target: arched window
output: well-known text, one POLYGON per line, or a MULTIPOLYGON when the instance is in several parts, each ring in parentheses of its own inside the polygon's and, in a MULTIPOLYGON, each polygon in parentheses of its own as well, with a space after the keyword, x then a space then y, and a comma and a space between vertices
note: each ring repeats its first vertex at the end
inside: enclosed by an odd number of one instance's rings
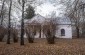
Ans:
POLYGON ((65 30, 63 29, 61 29, 61 36, 65 36, 65 30))

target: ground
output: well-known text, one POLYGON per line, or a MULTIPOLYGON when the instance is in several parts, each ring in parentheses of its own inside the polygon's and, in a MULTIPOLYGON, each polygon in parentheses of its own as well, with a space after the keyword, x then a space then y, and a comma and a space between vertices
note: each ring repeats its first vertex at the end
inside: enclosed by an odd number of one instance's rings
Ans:
POLYGON ((27 41, 25 41, 25 45, 24 46, 20 46, 20 43, 16 43, 6 44, 6 42, 0 42, 0 55, 85 55, 85 39, 57 39, 55 40, 55 44, 47 44, 46 39, 35 39, 35 43, 27 43, 27 41))

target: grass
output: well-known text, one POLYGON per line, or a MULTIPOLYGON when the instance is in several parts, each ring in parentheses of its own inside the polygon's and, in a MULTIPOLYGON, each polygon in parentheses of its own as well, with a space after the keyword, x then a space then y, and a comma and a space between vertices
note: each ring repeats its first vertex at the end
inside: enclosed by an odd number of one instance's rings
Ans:
POLYGON ((25 45, 24 46, 20 46, 20 43, 16 43, 6 44, 6 42, 0 42, 0 55, 85 55, 85 39, 57 39, 55 40, 55 44, 47 44, 46 39, 35 39, 35 43, 28 43, 26 39, 25 41, 25 45))

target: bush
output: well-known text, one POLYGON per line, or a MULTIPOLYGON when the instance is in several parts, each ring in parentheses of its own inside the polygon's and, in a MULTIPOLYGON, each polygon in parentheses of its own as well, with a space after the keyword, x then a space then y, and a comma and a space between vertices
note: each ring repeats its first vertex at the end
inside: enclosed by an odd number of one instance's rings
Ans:
POLYGON ((34 43, 34 38, 29 37, 28 39, 29 43, 34 43))
POLYGON ((13 38, 14 43, 17 43, 18 42, 18 38, 19 37, 15 36, 13 38))
POLYGON ((17 29, 13 28, 11 28, 11 35, 13 39, 13 42, 16 43, 18 42, 18 33, 17 29))
POLYGON ((0 34, 0 41, 1 43, 4 37, 3 33, 1 36, 0 34))
POLYGON ((55 40, 55 36, 53 36, 51 32, 49 31, 51 30, 48 30, 46 36, 46 37, 48 44, 54 44, 55 43, 54 38, 55 40))
POLYGON ((29 43, 34 43, 34 37, 35 33, 32 32, 28 33, 29 32, 26 33, 28 38, 29 43))
POLYGON ((1 43, 4 37, 7 33, 7 29, 2 26, 0 26, 0 41, 1 43))
POLYGON ((49 44, 54 44, 55 43, 54 38, 55 37, 49 37, 51 38, 47 38, 48 45, 49 44))

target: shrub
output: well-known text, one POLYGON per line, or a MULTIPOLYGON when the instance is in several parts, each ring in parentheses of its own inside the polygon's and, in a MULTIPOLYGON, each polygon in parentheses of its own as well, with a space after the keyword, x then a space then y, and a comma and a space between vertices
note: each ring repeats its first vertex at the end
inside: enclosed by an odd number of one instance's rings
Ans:
POLYGON ((1 43, 4 37, 3 33, 1 36, 0 34, 0 41, 1 43))
POLYGON ((1 43, 4 37, 7 33, 7 29, 2 26, 0 26, 0 41, 1 43))
POLYGON ((18 41, 18 33, 17 29, 13 28, 11 28, 11 33, 13 40, 14 43, 17 43, 18 41))
POLYGON ((15 34, 13 37, 14 44, 15 43, 19 42, 18 41, 18 38, 15 34))
POLYGON ((28 37, 29 44, 30 43, 34 43, 34 38, 30 37, 28 37))
POLYGON ((27 31, 26 29, 26 34, 28 38, 29 43, 34 43, 34 35, 36 35, 36 32, 32 31, 27 31))
POLYGON ((55 40, 55 35, 54 37, 48 29, 46 36, 46 37, 48 44, 54 44, 55 43, 54 38, 55 40))

